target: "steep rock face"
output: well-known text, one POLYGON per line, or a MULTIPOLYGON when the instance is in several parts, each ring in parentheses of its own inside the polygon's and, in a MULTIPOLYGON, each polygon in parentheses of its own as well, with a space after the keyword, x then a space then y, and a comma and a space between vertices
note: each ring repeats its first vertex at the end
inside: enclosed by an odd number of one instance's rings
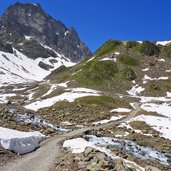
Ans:
MULTIPOLYGON (((2 41, 9 42, 16 48, 21 51, 29 57, 34 59, 42 55, 37 52, 42 50, 38 46, 42 45, 46 45, 50 47, 56 51, 62 54, 70 59, 75 62, 79 61, 85 57, 90 56, 91 53, 87 46, 81 41, 75 29, 72 27, 68 29, 63 23, 54 19, 45 12, 44 11, 39 4, 24 4, 17 2, 16 4, 12 5, 7 9, 3 15, 0 20, 0 38, 2 41), (35 47, 37 44, 37 49, 30 54, 28 52, 28 44, 33 44, 33 42, 35 47)), ((44 56, 44 58, 52 56, 52 52, 50 53, 46 52, 47 55, 44 56)))

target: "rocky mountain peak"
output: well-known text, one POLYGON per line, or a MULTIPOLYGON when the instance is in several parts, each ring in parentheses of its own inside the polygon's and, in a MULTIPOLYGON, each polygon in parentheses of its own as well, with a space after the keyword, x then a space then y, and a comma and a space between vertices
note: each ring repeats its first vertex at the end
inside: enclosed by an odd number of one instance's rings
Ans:
MULTIPOLYGON (((19 50, 21 49, 20 45, 22 44, 23 54, 26 50, 25 44, 32 41, 46 45, 52 48, 59 53, 60 53, 67 57, 73 61, 78 61, 86 57, 91 55, 91 53, 87 46, 81 41, 75 29, 72 27, 68 29, 61 21, 54 19, 43 10, 40 4, 31 4, 27 3, 25 4, 17 2, 9 7, 2 16, 0 22, 0 39, 6 42, 10 42, 13 46, 19 50)), ((33 57, 27 53, 25 54, 32 58, 36 58, 36 56, 33 57)))

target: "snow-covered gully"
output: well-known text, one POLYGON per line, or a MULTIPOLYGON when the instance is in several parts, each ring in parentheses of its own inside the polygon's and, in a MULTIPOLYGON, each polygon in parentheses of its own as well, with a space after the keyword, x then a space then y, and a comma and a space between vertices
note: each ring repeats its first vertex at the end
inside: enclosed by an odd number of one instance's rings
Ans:
POLYGON ((60 158, 61 152, 62 144, 61 142, 65 141, 65 140, 74 138, 74 137, 82 135, 85 132, 89 130, 97 129, 111 126, 112 125, 116 125, 127 121, 136 116, 136 115, 140 110, 139 106, 136 102, 135 105, 135 109, 130 112, 130 114, 125 117, 118 120, 114 121, 108 123, 93 127, 84 128, 80 129, 67 133, 60 135, 58 135, 48 139, 41 143, 40 148, 38 149, 34 152, 26 155, 21 159, 17 160, 12 163, 7 164, 6 166, 0 167, 0 171, 15 171, 13 170, 18 171, 48 171, 52 168, 54 163, 59 156, 60 158))

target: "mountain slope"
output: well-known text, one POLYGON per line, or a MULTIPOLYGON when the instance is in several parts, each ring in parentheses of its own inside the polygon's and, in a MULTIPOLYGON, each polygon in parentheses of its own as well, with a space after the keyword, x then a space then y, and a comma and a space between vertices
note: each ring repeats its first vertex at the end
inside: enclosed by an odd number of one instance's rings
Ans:
MULTIPOLYGON (((36 84, 28 84, 14 85, 6 87, 1 87, 2 94, 0 98, 2 119, 0 125, 21 130, 28 130, 32 129, 41 131, 47 135, 50 135, 54 133, 58 134, 57 130, 62 128, 77 129, 81 127, 91 128, 98 128, 81 135, 83 141, 89 144, 93 143, 121 159, 124 166, 124 161, 136 170, 143 170, 149 164, 158 168, 164 171, 170 170, 171 146, 171 112, 171 58, 171 47, 170 42, 152 42, 146 41, 142 42, 128 41, 120 41, 110 40, 100 47, 94 54, 92 58, 84 60, 76 65, 68 67, 62 66, 56 69, 41 82, 36 84), (130 112, 138 107, 138 111, 132 115, 130 112), (107 123, 108 127, 101 125, 107 123), (143 169, 137 169, 140 165, 143 169), (117 125, 113 125, 116 121, 117 125)), ((80 167, 79 163, 73 163, 64 163, 63 167, 68 168, 73 166, 80 167)), ((85 146, 80 143, 73 143, 74 147, 78 149, 85 146)), ((92 160, 87 161, 81 166, 91 165, 92 160)), ((94 165, 104 169, 103 163, 101 167, 96 160, 94 165)), ((3 45, 4 50, 10 50, 10 46, 3 45)), ((20 56, 19 52, 13 49, 13 54, 20 56)), ((96 150, 93 154, 100 155, 96 150)), ((62 158, 64 158, 66 153, 62 153, 62 158)), ((117 160, 112 160, 116 163, 113 166, 117 165, 117 160)), ((85 160, 85 153, 83 153, 84 162, 85 160)), ((67 148, 67 154, 71 152, 67 148)), ((76 138, 72 140, 78 142, 76 138)), ((74 154, 78 157, 82 155, 74 154)), ((57 167, 59 162, 57 158, 57 167)), ((118 170, 124 170, 119 167, 118 170)), ((71 151, 73 147, 71 143, 71 151)), ((33 74, 30 69, 27 69, 33 74)), ((71 157, 72 160, 76 157, 71 157)), ((41 61, 46 60, 42 58, 41 61)))
POLYGON ((81 41, 75 29, 72 27, 68 29, 62 22, 54 19, 50 16, 43 10, 39 4, 28 4, 30 3, 23 4, 18 2, 15 4, 10 6, 5 12, 0 19, 0 83, 19 83, 31 81, 40 81, 54 70, 62 65, 71 66, 75 64, 85 58, 90 56, 91 53, 87 46, 81 41))
POLYGON ((80 40, 76 30, 72 27, 68 29, 62 22, 54 19, 50 16, 43 10, 39 4, 23 4, 18 2, 15 4, 10 6, 5 12, 1 18, 0 25, 0 39, 5 42, 9 42, 15 47, 19 50, 22 48, 22 52, 28 56, 32 58, 40 57, 39 54, 33 56, 31 52, 29 53, 26 52, 27 48, 27 44, 30 41, 36 41, 36 44, 41 43, 46 45, 52 48, 58 52, 62 54, 71 60, 75 62, 80 60, 91 55, 90 51, 84 43, 80 40))
POLYGON ((43 78, 50 74, 52 70, 61 66, 61 65, 70 66, 74 65, 76 64, 70 61, 70 60, 59 54, 56 54, 59 56, 55 58, 54 57, 42 58, 38 58, 34 60, 29 58, 15 49, 14 48, 14 53, 9 53, 1 51, 0 52, 0 83, 3 84, 5 83, 10 84, 24 83, 28 82, 39 81, 43 80, 43 78))

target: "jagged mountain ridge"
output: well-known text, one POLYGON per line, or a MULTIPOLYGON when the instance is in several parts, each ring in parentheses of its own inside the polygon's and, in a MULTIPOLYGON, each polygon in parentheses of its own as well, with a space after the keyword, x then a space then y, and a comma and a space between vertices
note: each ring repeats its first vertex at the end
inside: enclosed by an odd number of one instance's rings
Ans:
POLYGON ((0 84, 8 83, 13 84, 34 81, 40 81, 54 70, 64 64, 66 67, 71 66, 75 64, 85 58, 91 55, 91 53, 87 46, 81 41, 75 29, 72 27, 68 29, 62 22, 54 19, 45 12, 39 4, 31 4, 27 3, 25 4, 17 2, 17 3, 7 8, 7 9, 0 19, 0 84))
MULTIPOLYGON (((35 53, 28 52, 28 51, 32 43, 38 49, 40 45, 39 43, 44 44, 52 48, 59 53, 63 54, 66 57, 75 62, 79 61, 85 57, 90 56, 91 53, 87 46, 81 41, 75 29, 72 27, 68 29, 62 22, 54 19, 45 12, 39 4, 24 4, 17 2, 17 3, 8 7, 4 14, 2 16, 0 20, 0 39, 4 42, 9 42, 13 46, 20 51, 26 55, 31 58, 35 58, 40 57, 41 53, 37 52, 39 50, 34 49, 35 53)), ((47 55, 43 56, 45 58, 51 56, 48 52, 47 55)))

